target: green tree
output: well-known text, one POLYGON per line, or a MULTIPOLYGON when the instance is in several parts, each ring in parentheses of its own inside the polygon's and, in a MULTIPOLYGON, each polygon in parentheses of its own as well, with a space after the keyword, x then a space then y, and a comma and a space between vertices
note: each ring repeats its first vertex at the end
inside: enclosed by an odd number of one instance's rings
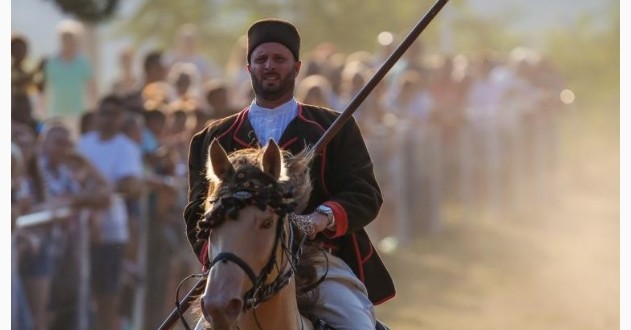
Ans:
POLYGON ((92 24, 100 23, 111 18, 118 8, 119 0, 52 0, 62 12, 69 14, 75 17, 79 20, 85 23, 92 24))
POLYGON ((586 14, 571 27, 567 29, 550 31, 546 39, 546 53, 567 79, 568 86, 575 91, 577 98, 589 103, 596 104, 604 102, 610 103, 619 101, 620 92, 620 25, 619 4, 609 10, 605 22, 599 20, 597 16, 586 14))
POLYGON ((228 40, 233 41, 229 28, 218 23, 219 9, 218 1, 192 0, 181 0, 177 1, 165 0, 148 0, 142 2, 131 16, 118 23, 114 35, 131 37, 133 45, 138 46, 148 44, 161 49, 168 49, 173 45, 178 28, 187 23, 192 23, 198 26, 201 39, 207 41, 201 43, 202 51, 210 56, 215 57, 221 54, 220 49, 224 49, 228 40))

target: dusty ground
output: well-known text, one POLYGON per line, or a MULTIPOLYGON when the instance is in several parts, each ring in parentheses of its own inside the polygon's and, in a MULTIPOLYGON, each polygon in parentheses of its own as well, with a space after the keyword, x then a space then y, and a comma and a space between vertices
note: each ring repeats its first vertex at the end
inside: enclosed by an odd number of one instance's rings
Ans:
POLYGON ((509 210, 502 218, 479 216, 461 220, 445 220, 443 229, 439 234, 416 241, 392 254, 383 256, 396 282, 398 293, 394 299, 377 307, 377 316, 394 330, 423 329, 441 330, 445 329, 492 330, 520 329, 589 330, 619 329, 620 238, 619 233, 619 138, 616 119, 617 114, 582 116, 565 125, 563 133, 564 140, 556 198, 548 199, 539 204, 530 204, 520 210, 509 210))

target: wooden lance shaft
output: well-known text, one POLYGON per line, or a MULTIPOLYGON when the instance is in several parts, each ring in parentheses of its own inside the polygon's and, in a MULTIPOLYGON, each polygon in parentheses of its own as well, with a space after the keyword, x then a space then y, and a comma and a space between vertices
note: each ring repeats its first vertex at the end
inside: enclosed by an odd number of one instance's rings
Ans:
POLYGON ((206 281, 206 276, 202 276, 194 285, 185 296, 180 303, 180 307, 181 315, 177 308, 174 308, 167 318, 163 322, 157 330, 170 330, 180 317, 184 317, 183 313, 184 314, 193 303, 193 298, 197 297, 202 293, 204 289, 204 285, 206 281))
MULTIPOLYGON (((388 58, 342 113, 325 132, 311 150, 316 155, 320 154, 326 146, 366 98, 411 45, 449 0, 438 0, 430 9, 411 31, 408 35, 388 58)), ((182 300, 180 307, 183 314, 192 304, 192 298, 200 294, 206 279, 205 277, 198 280, 193 287, 182 300)), ((171 328, 178 319, 180 315, 176 307, 158 329, 160 330, 167 330, 171 328)))

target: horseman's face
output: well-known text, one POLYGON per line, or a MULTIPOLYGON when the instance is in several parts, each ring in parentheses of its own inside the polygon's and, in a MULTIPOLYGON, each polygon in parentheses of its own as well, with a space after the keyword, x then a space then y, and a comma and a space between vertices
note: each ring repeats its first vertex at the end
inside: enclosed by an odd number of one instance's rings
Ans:
POLYGON ((289 100, 293 95, 296 77, 299 72, 301 66, 301 62, 295 60, 290 50, 285 46, 279 43, 273 42, 260 44, 251 54, 251 61, 248 67, 251 77, 252 85, 258 104, 268 107, 275 107, 289 100))

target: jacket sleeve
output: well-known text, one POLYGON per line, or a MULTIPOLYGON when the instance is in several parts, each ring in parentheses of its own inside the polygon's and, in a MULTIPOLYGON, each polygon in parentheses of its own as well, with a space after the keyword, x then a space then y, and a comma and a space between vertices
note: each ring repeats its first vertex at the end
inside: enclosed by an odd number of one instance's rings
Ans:
POLYGON ((323 203, 332 208, 336 221, 335 231, 331 230, 324 233, 328 238, 335 238, 362 229, 376 218, 383 202, 382 194, 374 173, 372 161, 359 128, 352 116, 338 134, 328 145, 323 156, 324 156, 326 187, 331 198, 323 203))
POLYGON ((186 235, 196 256, 200 257, 205 241, 197 239, 197 223, 201 218, 203 214, 203 204, 207 194, 208 188, 208 183, 206 179, 206 172, 205 167, 207 156, 207 145, 206 141, 208 141, 209 130, 208 128, 196 134, 192 139, 190 144, 188 160, 188 202, 184 210, 184 219, 186 227, 186 235))

